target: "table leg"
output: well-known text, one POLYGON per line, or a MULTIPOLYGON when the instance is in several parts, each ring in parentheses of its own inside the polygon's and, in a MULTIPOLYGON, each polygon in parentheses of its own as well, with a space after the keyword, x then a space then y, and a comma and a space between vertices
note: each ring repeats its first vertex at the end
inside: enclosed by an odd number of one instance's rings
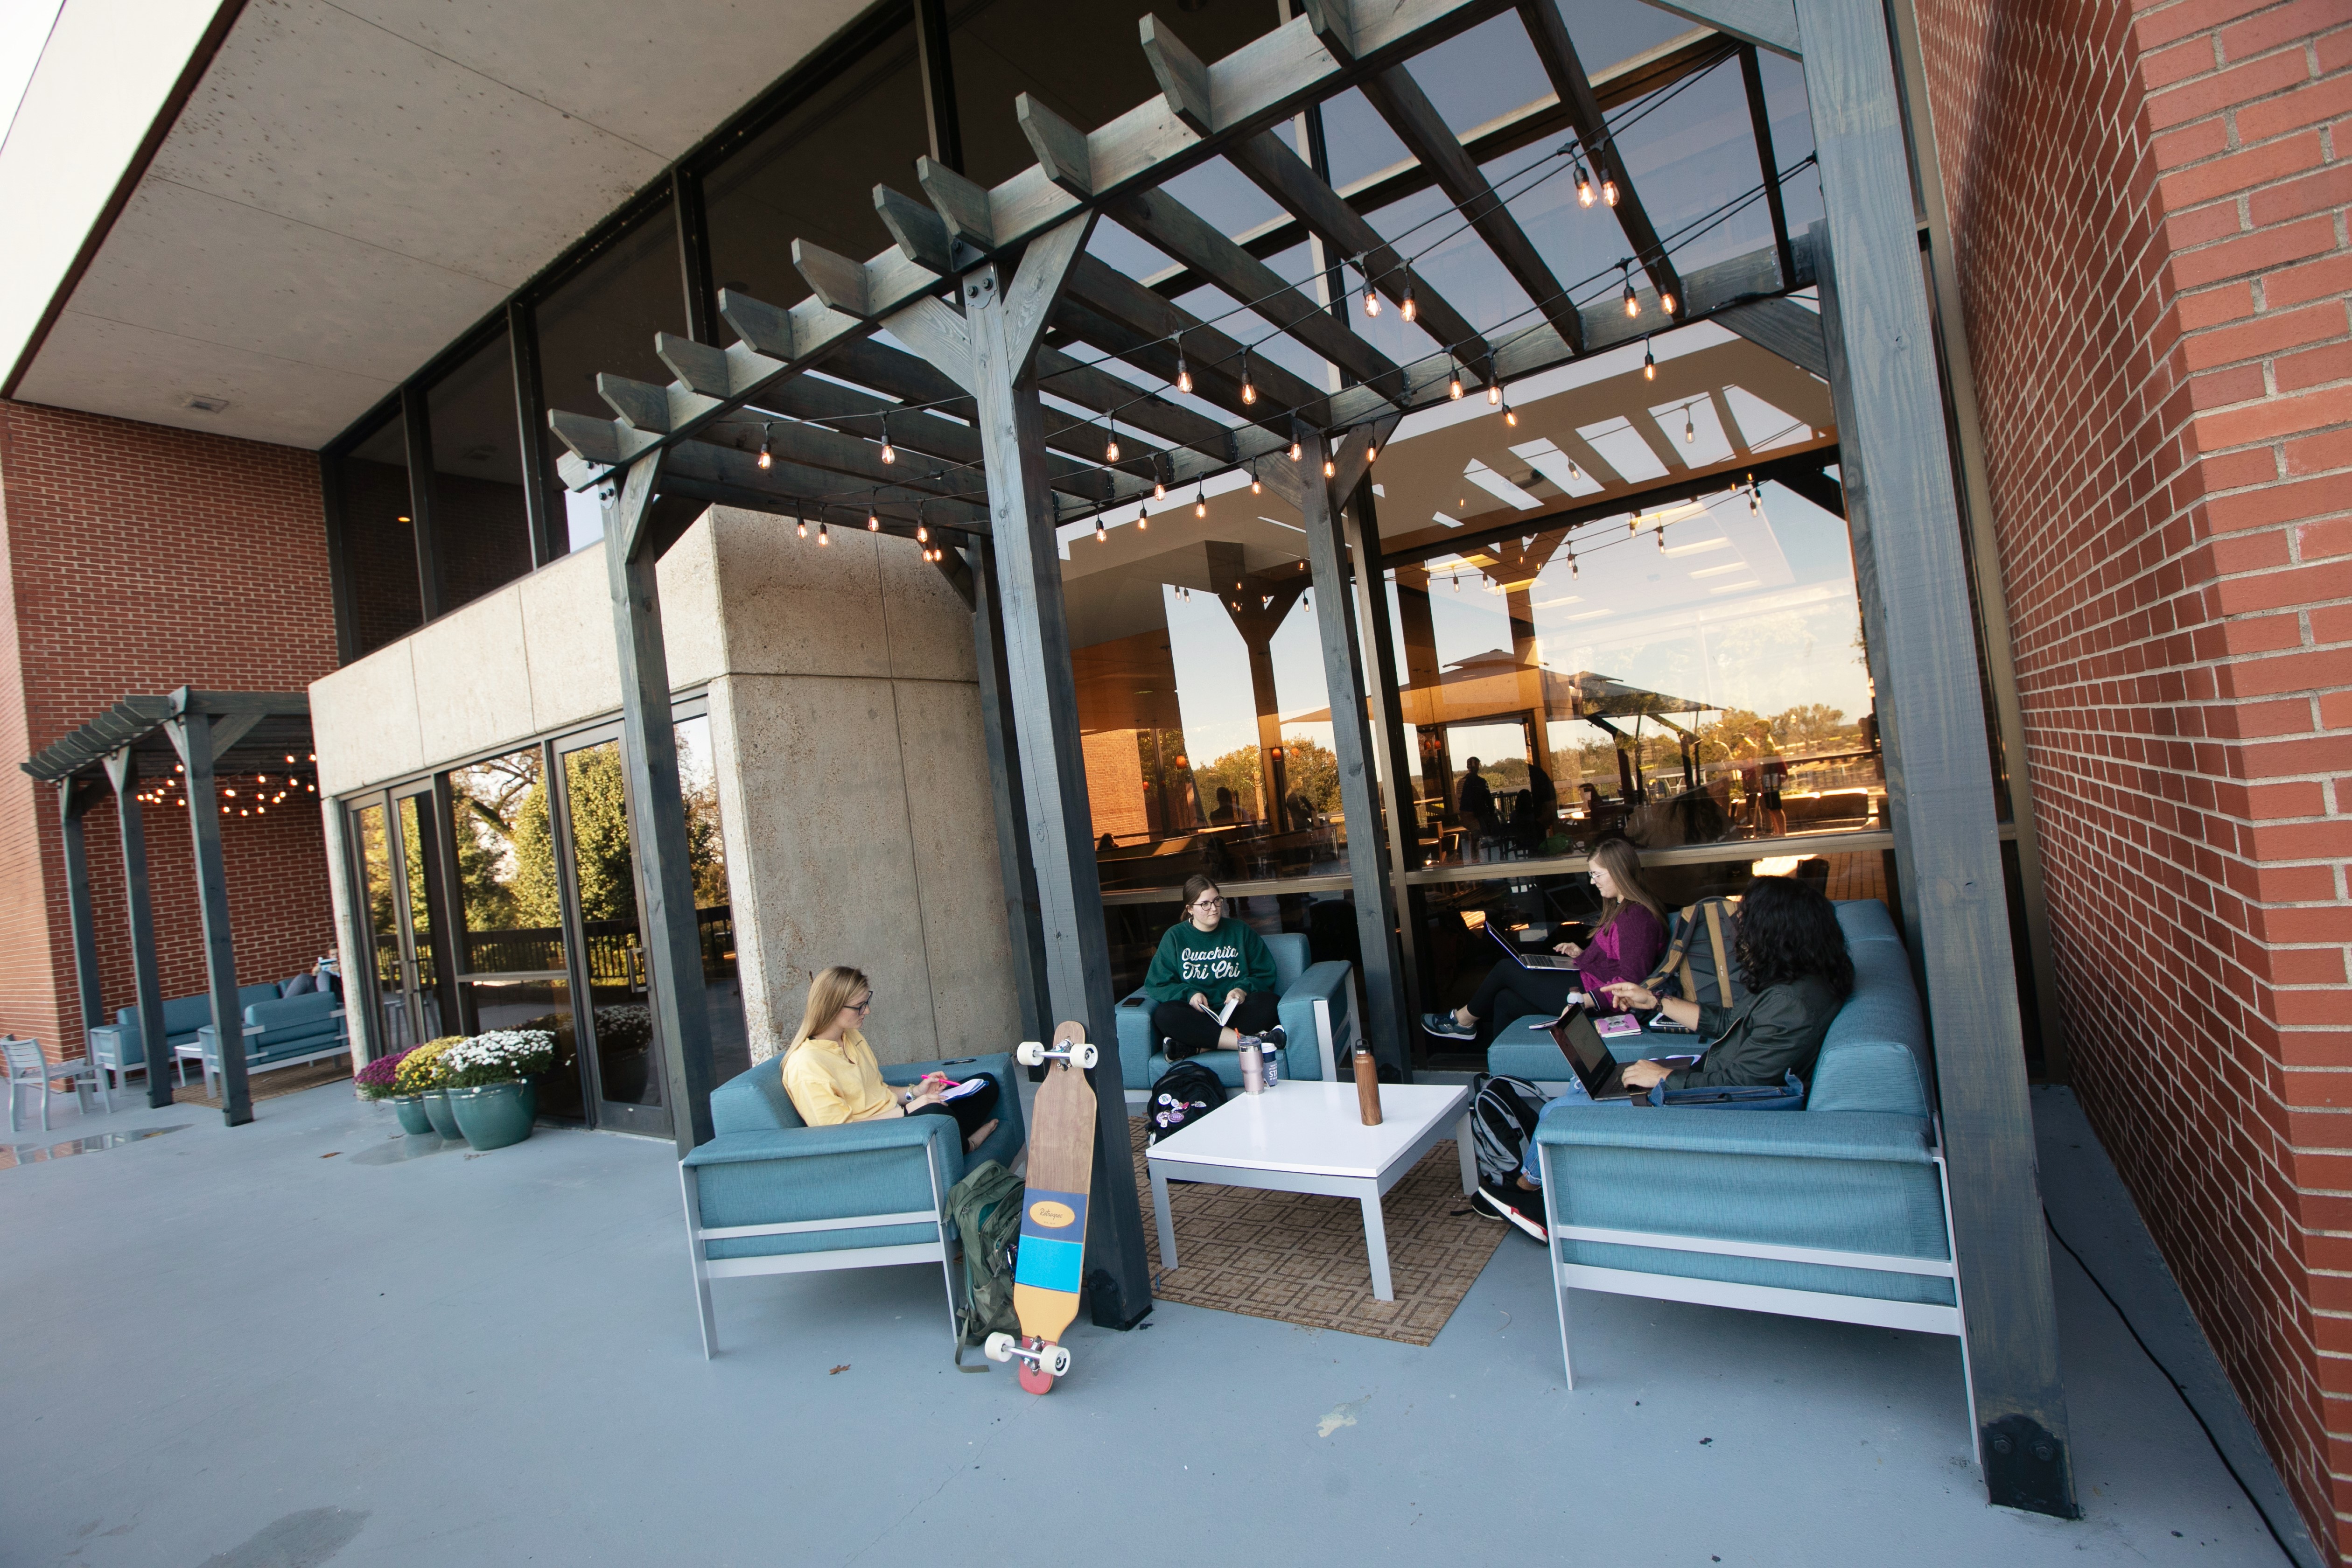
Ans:
POLYGON ((1480 1186, 1471 1111, 1465 1110, 1456 1123, 1455 1137, 1464 1193, 1467 1195, 1475 1194, 1480 1186))
POLYGON ((1362 1210, 1367 1248, 1375 1299, 1391 1302, 1394 1298, 1390 1270, 1381 1198, 1376 1188, 1360 1200, 1362 1210))
POLYGON ((1171 1272, 1178 1267, 1176 1250, 1169 1202, 1167 1177, 1158 1165, 1149 1165, 1162 1270, 1171 1272))

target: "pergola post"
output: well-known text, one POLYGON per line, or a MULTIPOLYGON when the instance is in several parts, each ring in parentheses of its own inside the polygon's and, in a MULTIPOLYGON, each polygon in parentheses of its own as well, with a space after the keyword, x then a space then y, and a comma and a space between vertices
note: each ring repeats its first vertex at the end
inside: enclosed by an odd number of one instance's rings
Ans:
MULTIPOLYGON (((1302 461, 1266 465, 1296 487, 1294 501, 1302 514, 1344 817, 1348 826, 1347 855, 1359 939, 1366 1037, 1378 1058, 1405 1076, 1411 1069, 1409 1020, 1394 940, 1397 885, 1383 860, 1376 791, 1385 770, 1374 769, 1375 739, 1367 707, 1361 638, 1339 511, 1320 475, 1327 454, 1326 437, 1319 433, 1301 436, 1302 461)), ((1380 567, 1358 558, 1354 570, 1380 583, 1380 567)), ((1388 827, 1392 837, 1411 829, 1392 815, 1388 827)), ((1374 622, 1374 636, 1385 628, 1374 622)))
MULTIPOLYGON (((939 368, 968 384, 976 400, 989 497, 991 537, 1003 606, 1007 671, 1040 908, 1047 994, 1054 1016, 1079 1020, 1097 1041, 1112 1040, 1115 1002, 1091 820, 1052 501, 1045 468, 1042 410, 1034 363, 1036 343, 1090 231, 1091 216, 1081 216, 1032 242, 1016 272, 993 263, 967 274, 961 285, 969 358, 939 368)), ((1150 1310, 1150 1291, 1118 1052, 1107 1047, 1092 1075, 1098 1101, 1095 1168, 1089 1205, 1087 1286, 1091 1319, 1098 1326, 1129 1329, 1150 1310)))
POLYGON ((84 1031, 84 1055, 90 1054, 89 1032, 104 1023, 90 881, 88 867, 83 816, 95 802, 98 792, 94 781, 77 774, 58 783, 62 845, 79 1009, 84 1031))
POLYGON ((681 1155, 710 1139, 711 1041, 656 574, 660 549, 652 531, 652 511, 666 462, 658 451, 604 479, 599 488, 623 700, 623 752, 650 992, 657 1036, 663 1041, 666 1084, 674 1137, 681 1155))
POLYGON ((134 994, 146 1063, 148 1097, 151 1109, 173 1104, 172 1051, 165 1037, 142 810, 136 795, 139 775, 135 755, 127 748, 108 753, 102 762, 116 800, 134 981, 134 994))
MULTIPOLYGON (((215 766, 218 753, 234 736, 226 731, 216 737, 211 714, 185 711, 167 722, 167 731, 184 765, 213 1026, 219 1053, 225 1123, 234 1127, 252 1121, 233 938, 228 904, 215 766)), ((153 1046, 150 1046, 150 1075, 154 1076, 153 1046)))
POLYGON ((1969 585, 1885 14, 1877 0, 1795 0, 1804 72, 1814 124, 1829 246, 1816 248, 1846 495, 1871 644, 1906 938, 1929 1007, 1980 1462, 1991 1501, 2068 1518, 2077 1514, 2047 1247, 2044 1237, 1969 585))
POLYGON ((1003 597, 997 582, 994 552, 984 538, 971 543, 976 569, 971 573, 973 626, 980 705, 991 774, 1008 936, 1024 1038, 1047 1039, 1055 1024, 1049 1010, 1037 882, 1027 831, 1013 803, 1024 799, 1022 765, 1011 711, 1003 597))

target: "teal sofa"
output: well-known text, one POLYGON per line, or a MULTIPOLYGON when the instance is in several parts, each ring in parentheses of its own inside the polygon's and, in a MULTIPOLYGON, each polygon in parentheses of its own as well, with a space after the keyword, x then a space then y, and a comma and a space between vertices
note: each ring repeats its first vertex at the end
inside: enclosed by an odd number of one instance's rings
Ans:
POLYGON ((953 1236, 944 1215, 947 1195, 967 1169, 992 1159, 1010 1165, 1026 1139, 1012 1056, 1000 1054, 951 1060, 885 1066, 884 1080, 902 1086, 935 1070, 960 1079, 985 1074, 998 1081, 997 1130, 968 1155, 952 1118, 929 1115, 813 1128, 802 1121, 784 1089, 779 1060, 761 1062, 711 1091, 713 1137, 680 1161, 682 1193, 706 1358, 718 1349, 710 1285, 713 1279, 939 1261, 944 1271, 951 1331, 961 1343, 953 1236))
POLYGON ((1535 1135, 1542 1170, 1564 1363, 1572 1384, 1569 1291, 1595 1290, 1955 1335, 1968 1356, 1950 1239, 1948 1179, 1930 1095, 1926 1022, 1904 947, 1884 905, 1866 900, 1836 906, 1857 975, 1854 992, 1833 1021, 1814 1066, 1803 1110, 1776 1112, 1717 1108, 1572 1104, 1546 1110, 1535 1135))
MULTIPOLYGON (((1352 1056, 1358 1031, 1351 1004, 1351 965, 1340 960, 1312 963, 1307 937, 1288 932, 1264 937, 1275 963, 1278 1019, 1287 1037, 1280 1070, 1288 1078, 1302 1079, 1345 1078, 1351 1069, 1342 1065, 1352 1056)), ((1152 1002, 1139 987, 1117 1005, 1116 1026, 1122 1078, 1131 1105, 1139 1102, 1169 1065, 1151 1029, 1152 1002)), ((1219 1050, 1189 1058, 1209 1067, 1230 1090, 1243 1087, 1238 1052, 1219 1050)))
MULTIPOLYGON (((128 1073, 145 1069, 145 1047, 136 1007, 119 1009, 113 1023, 89 1030, 89 1052, 95 1066, 110 1075, 117 1089, 128 1073)), ((163 1006, 163 1026, 167 1048, 179 1063, 182 1047, 195 1047, 199 1031, 211 1023, 211 998, 208 992, 166 999, 163 1006)), ((237 1003, 241 1010, 258 1002, 278 1000, 287 987, 305 976, 238 987, 237 1003)))
MULTIPOLYGON (((346 1015, 340 1000, 331 993, 311 992, 283 998, 265 996, 244 1007, 242 1032, 248 1075, 346 1054, 351 1050, 346 1015)), ((207 1096, 215 1094, 221 1067, 217 1036, 208 1021, 197 1028, 193 1048, 201 1054, 207 1096)), ((272 991, 273 987, 247 988, 272 991)))

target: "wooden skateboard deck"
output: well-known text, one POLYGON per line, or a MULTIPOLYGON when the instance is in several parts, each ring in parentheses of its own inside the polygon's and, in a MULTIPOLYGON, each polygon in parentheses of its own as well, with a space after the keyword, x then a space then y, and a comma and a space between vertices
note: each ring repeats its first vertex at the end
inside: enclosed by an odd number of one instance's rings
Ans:
MULTIPOLYGON (((1014 1270, 1014 1303, 1023 1337, 1034 1348, 1056 1342, 1076 1317, 1083 1275, 1088 1198, 1095 1151, 1096 1094, 1084 1071, 1066 1060, 1050 1060, 1034 1101, 1018 1252, 1014 1270)), ((1084 1026, 1069 1021, 1058 1026, 1052 1043, 1057 1047, 1081 1045, 1087 1037, 1084 1026)), ((1043 1392, 1024 1364, 1023 1385, 1043 1392)))

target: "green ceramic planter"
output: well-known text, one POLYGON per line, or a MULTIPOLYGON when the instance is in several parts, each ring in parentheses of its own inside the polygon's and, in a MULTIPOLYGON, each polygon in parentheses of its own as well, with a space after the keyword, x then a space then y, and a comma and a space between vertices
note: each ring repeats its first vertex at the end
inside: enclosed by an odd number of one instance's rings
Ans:
POLYGON ((394 1096, 391 1100, 404 1133, 423 1136, 435 1131, 420 1096, 394 1096))
POLYGON ((447 1100, 446 1090, 436 1089, 427 1090, 420 1097, 432 1130, 445 1139, 457 1140, 463 1136, 447 1100))
POLYGON ((536 1107, 535 1086, 526 1080, 470 1089, 452 1089, 446 1091, 447 1101, 467 1141, 478 1152, 509 1146, 530 1135, 536 1107))

